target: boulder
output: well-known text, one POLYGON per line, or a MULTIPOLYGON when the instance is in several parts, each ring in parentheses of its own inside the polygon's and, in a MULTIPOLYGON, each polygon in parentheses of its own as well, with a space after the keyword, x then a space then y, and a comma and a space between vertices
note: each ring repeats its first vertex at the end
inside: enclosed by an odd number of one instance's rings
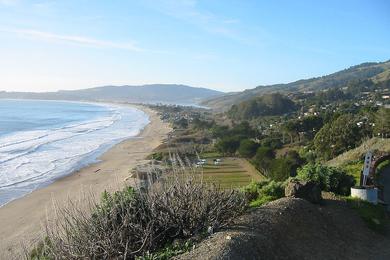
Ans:
POLYGON ((321 190, 320 188, 315 182, 311 181, 301 181, 293 179, 290 179, 285 188, 285 197, 301 198, 313 203, 320 203, 322 199, 321 190))

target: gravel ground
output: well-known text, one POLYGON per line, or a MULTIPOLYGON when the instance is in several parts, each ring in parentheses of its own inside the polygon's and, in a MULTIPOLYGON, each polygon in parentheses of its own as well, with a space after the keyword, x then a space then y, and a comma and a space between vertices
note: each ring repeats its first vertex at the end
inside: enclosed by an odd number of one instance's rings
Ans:
POLYGON ((231 228, 216 233, 196 246, 191 252, 181 255, 176 259, 284 259, 390 259, 390 237, 379 234, 369 229, 356 212, 346 206, 344 202, 325 198, 323 205, 315 205, 301 199, 283 198, 256 209, 239 218, 231 228))

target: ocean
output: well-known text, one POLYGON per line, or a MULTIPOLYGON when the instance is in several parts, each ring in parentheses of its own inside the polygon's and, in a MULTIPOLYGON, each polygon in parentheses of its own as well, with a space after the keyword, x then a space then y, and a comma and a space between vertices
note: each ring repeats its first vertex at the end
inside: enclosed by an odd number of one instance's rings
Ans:
POLYGON ((137 135, 149 122, 147 114, 134 108, 122 106, 59 101, 17 100, 0 100, 0 206, 25 195, 36 189, 46 186, 57 179, 96 161, 98 157, 111 147, 123 140, 137 135))

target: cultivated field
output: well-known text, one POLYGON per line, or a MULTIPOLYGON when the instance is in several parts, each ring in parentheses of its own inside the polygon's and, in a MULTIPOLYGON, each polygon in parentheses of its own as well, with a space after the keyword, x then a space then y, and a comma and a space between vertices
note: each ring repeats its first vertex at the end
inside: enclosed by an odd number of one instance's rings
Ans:
POLYGON ((223 158, 214 156, 211 154, 207 156, 202 157, 208 160, 202 168, 203 170, 203 177, 205 181, 212 181, 217 183, 221 185, 221 187, 228 188, 232 187, 233 188, 242 187, 249 184, 252 180, 255 181, 259 181, 265 179, 247 160, 241 158, 223 157, 223 158), (213 159, 220 158, 221 162, 217 165, 214 165, 213 159))

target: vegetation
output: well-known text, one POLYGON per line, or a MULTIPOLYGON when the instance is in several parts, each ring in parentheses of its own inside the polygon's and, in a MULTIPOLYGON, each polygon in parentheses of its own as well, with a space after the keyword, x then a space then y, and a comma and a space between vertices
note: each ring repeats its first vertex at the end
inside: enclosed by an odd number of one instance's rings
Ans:
POLYGON ((106 191, 98 204, 91 198, 88 211, 72 203, 66 208, 57 209, 61 217, 54 223, 48 226, 45 240, 40 243, 31 253, 30 258, 35 259, 133 259, 141 256, 148 257, 155 253, 162 254, 166 256, 172 255, 178 248, 171 248, 175 239, 186 239, 206 233, 209 229, 216 230, 226 225, 245 209, 245 199, 239 191, 222 189, 213 184, 198 181, 196 175, 183 174, 151 186, 144 193, 129 187, 111 194, 106 191))
MULTIPOLYGON (((216 230, 227 225, 249 205, 255 207, 284 196, 285 181, 292 177, 300 180, 316 182, 322 190, 342 195, 349 195, 351 187, 359 181, 362 164, 362 157, 369 147, 375 150, 390 151, 390 125, 390 109, 384 106, 390 102, 382 96, 387 96, 390 80, 385 80, 382 73, 390 71, 390 62, 363 64, 323 77, 272 86, 272 91, 281 89, 280 93, 267 93, 265 86, 239 94, 239 102, 235 102, 227 112, 216 115, 206 109, 175 106, 152 106, 160 115, 163 120, 171 123, 174 130, 166 143, 162 144, 150 157, 171 167, 166 176, 155 184, 139 190, 128 187, 114 193, 105 192, 99 201, 89 198, 87 210, 72 202, 69 207, 57 209, 60 219, 48 225, 45 238, 31 251, 30 258, 35 259, 136 259, 166 259, 189 250, 192 245, 191 238, 206 236, 209 230, 216 230), (186 157, 186 165, 180 160, 170 158, 171 152, 186 157), (191 165, 196 165, 199 169, 193 169, 191 165), (223 161, 214 163, 217 158, 223 161)), ((387 221, 383 208, 352 198, 347 198, 347 203, 358 212, 371 228, 381 231, 387 221)))
POLYGON ((267 180, 259 182, 252 182, 247 186, 243 188, 245 195, 250 203, 250 207, 257 207, 262 205, 268 202, 284 197, 284 193, 285 183, 267 180))
MULTIPOLYGON (((389 138, 385 139, 375 137, 367 140, 362 143, 359 147, 352 149, 344 153, 329 161, 327 164, 333 166, 339 166, 341 167, 364 159, 364 155, 365 155, 368 149, 375 151, 390 152, 390 140, 389 138)), ((358 170, 360 171, 362 168, 358 170)))
POLYGON ((207 157, 202 154, 202 158, 208 158, 206 163, 201 168, 203 180, 207 182, 218 184, 221 188, 225 188, 229 189, 234 188, 239 188, 247 185, 253 181, 259 181, 265 178, 257 172, 255 168, 250 165, 245 159, 239 158, 234 158, 214 156, 207 156, 207 157), (219 157, 222 161, 215 165, 214 166, 213 160, 219 157))
POLYGON ((259 171, 269 178, 276 181, 284 181, 290 177, 294 177, 298 168, 306 162, 301 158, 297 152, 292 150, 288 152, 282 157, 276 158, 275 153, 271 148, 265 147, 259 147, 254 158, 253 157, 252 162, 259 171))
POLYGON ((375 63, 364 63, 329 75, 297 81, 286 84, 280 84, 265 86, 259 86, 253 89, 234 94, 228 96, 216 97, 203 103, 207 106, 222 110, 228 109, 233 105, 243 101, 247 101, 257 96, 263 95, 270 92, 278 91, 282 93, 290 93, 297 92, 304 93, 317 92, 321 91, 325 92, 329 90, 336 89, 348 88, 350 92, 360 94, 368 90, 373 91, 376 89, 385 89, 389 82, 387 81, 388 77, 384 77, 381 75, 388 75, 390 68, 390 61, 375 63))
POLYGON ((331 159, 340 154, 350 149, 357 147, 361 142, 364 137, 370 134, 369 130, 364 127, 359 127, 358 123, 358 119, 354 116, 350 114, 346 114, 340 116, 335 120, 329 123, 325 124, 323 128, 318 132, 314 139, 314 145, 317 152, 323 159, 327 160, 331 159))
POLYGON ((227 136, 222 138, 221 138, 216 145, 216 149, 220 152, 225 155, 232 155, 236 152, 240 145, 240 138, 237 136, 227 136))
POLYGON ((245 158, 252 158, 256 153, 257 149, 259 146, 259 144, 251 140, 247 139, 244 139, 240 141, 240 144, 238 150, 239 155, 245 158))
MULTIPOLYGON (((321 78, 304 82, 315 85, 319 82, 329 84, 322 89, 307 92, 295 91, 288 93, 277 93, 254 96, 233 105, 229 111, 216 115, 205 116, 201 114, 192 118, 186 118, 188 124, 183 132, 175 132, 175 140, 186 140, 181 133, 202 135, 202 149, 201 156, 195 153, 190 159, 195 163, 202 158, 215 158, 225 156, 223 165, 213 165, 207 162, 202 168, 205 182, 216 182, 227 188, 245 186, 243 190, 250 206, 255 207, 284 196, 285 182, 290 178, 316 182, 322 190, 345 196, 349 195, 351 187, 359 182, 362 165, 362 157, 367 151, 368 147, 373 150, 390 151, 389 141, 390 117, 390 110, 383 105, 390 103, 381 95, 386 95, 389 82, 363 78, 369 75, 374 75, 383 69, 377 64, 367 64, 363 66, 351 68, 344 73, 331 75, 337 82, 321 78), (242 166, 242 162, 249 162, 265 177, 261 180, 252 178, 247 167, 242 166), (331 88, 331 86, 341 84, 343 88, 331 88), (364 77, 355 77, 359 70, 364 77)), ((351 203, 363 215, 368 215, 366 204, 351 203)), ((374 218, 373 224, 383 222, 378 218, 374 218)), ((176 119, 178 125, 182 120, 176 119)), ((195 139, 193 143, 200 144, 195 139)))
POLYGON ((338 168, 332 167, 327 166, 319 164, 308 164, 298 170, 297 177, 298 179, 306 181, 313 181, 319 184, 320 188, 325 191, 329 191, 337 194, 344 195, 349 195, 351 186, 354 186, 355 182, 354 178, 352 176, 348 175, 342 170, 338 168))
POLYGON ((296 108, 294 102, 287 97, 277 93, 264 95, 241 103, 237 105, 233 105, 228 113, 231 118, 236 119, 242 119, 246 120, 261 116, 280 115, 290 112, 294 111, 296 108))
POLYGON ((390 108, 383 108, 379 109, 375 116, 375 124, 374 131, 377 136, 382 138, 389 137, 390 137, 390 108))
POLYGON ((344 165, 341 167, 348 175, 353 176, 354 180, 355 180, 355 184, 359 184, 360 182, 361 172, 363 168, 364 162, 360 160, 356 160, 358 161, 350 161, 348 164, 344 165))

